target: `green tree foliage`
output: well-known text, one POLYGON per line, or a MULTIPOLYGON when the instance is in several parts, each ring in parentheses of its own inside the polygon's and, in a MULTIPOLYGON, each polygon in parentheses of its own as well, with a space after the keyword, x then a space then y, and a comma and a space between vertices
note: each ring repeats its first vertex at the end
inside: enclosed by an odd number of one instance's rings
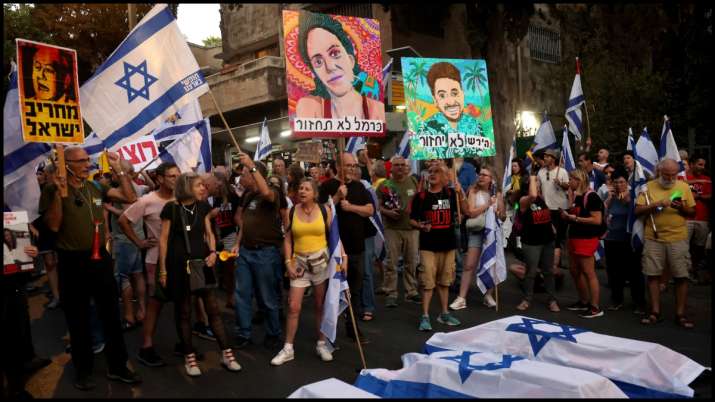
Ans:
POLYGON ((202 40, 204 46, 207 47, 211 47, 222 46, 222 40, 220 37, 214 36, 210 36, 202 40))

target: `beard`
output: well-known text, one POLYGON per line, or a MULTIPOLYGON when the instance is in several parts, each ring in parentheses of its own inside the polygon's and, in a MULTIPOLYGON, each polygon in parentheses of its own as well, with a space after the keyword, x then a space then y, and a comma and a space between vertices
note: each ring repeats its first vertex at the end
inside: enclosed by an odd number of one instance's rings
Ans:
POLYGON ((676 183, 676 181, 674 180, 665 180, 661 177, 657 180, 659 180, 659 184, 664 188, 667 189, 669 189, 673 188, 676 183))

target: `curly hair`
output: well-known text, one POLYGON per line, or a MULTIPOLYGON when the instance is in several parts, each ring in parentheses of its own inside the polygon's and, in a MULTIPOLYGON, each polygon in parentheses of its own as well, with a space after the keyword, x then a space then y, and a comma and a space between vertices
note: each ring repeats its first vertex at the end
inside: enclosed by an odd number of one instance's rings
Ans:
POLYGON ((362 72, 358 64, 355 49, 350 39, 340 23, 330 16, 325 14, 306 12, 302 12, 299 21, 299 52, 305 64, 309 67, 315 78, 315 89, 309 94, 327 99, 331 97, 325 85, 320 80, 312 66, 307 48, 307 42, 310 31, 316 28, 321 28, 335 35, 345 49, 355 60, 353 72, 356 77, 362 72))

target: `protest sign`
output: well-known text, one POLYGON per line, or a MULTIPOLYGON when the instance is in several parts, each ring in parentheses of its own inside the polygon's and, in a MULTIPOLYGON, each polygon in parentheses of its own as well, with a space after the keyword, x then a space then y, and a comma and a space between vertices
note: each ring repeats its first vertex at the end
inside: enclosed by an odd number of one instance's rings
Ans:
POLYGON ((323 146, 321 142, 301 142, 297 144, 297 151, 294 156, 294 160, 298 161, 314 163, 319 163, 321 159, 322 150, 323 146))
POLYGON ((4 240, 3 275, 8 275, 20 272, 25 272, 32 271, 34 267, 33 259, 24 253, 24 248, 31 244, 31 237, 29 229, 29 221, 27 211, 14 211, 12 212, 4 212, 4 240))
POLYGON ((379 21, 371 19, 284 10, 283 15, 288 109, 293 135, 297 138, 366 136, 384 136, 386 131, 380 35, 379 21))
POLYGON ((117 148, 117 151, 122 159, 129 161, 134 167, 135 171, 138 171, 142 169, 149 163, 153 161, 159 153, 157 145, 152 135, 147 135, 139 139, 125 144, 117 148))
POLYGON ((408 129, 414 134, 410 137, 411 159, 441 159, 457 157, 486 157, 495 155, 494 133, 486 64, 485 60, 440 59, 428 58, 402 58, 401 61, 407 107, 408 129))
POLYGON ((75 50, 21 39, 17 39, 18 85, 23 137, 25 142, 64 143, 83 143, 85 138, 82 117, 80 111, 78 79, 77 74, 77 58, 75 50))

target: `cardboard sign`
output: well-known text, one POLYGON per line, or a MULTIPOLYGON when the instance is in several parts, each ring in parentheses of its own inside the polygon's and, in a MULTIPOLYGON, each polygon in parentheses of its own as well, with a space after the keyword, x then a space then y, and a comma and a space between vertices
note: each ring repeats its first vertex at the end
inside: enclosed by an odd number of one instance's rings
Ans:
POLYGON ((408 129, 414 134, 410 136, 410 159, 444 159, 456 157, 488 157, 496 154, 491 106, 486 64, 484 60, 418 58, 401 58, 405 98, 407 105, 408 129))
POLYGON ((122 159, 129 161, 134 167, 136 172, 140 170, 155 158, 158 154, 158 147, 152 136, 145 136, 137 140, 126 144, 118 148, 117 151, 122 159))
POLYGON ((24 142, 65 143, 83 143, 85 138, 80 106, 77 70, 77 56, 75 50, 21 39, 17 39, 18 81, 19 104, 21 115, 24 142))
POLYGON ((372 19, 322 14, 303 11, 284 10, 283 14, 288 112, 294 138, 372 136, 385 136, 386 128, 384 100, 385 96, 382 84, 382 63, 379 21, 372 19))
POLYGON ((319 163, 321 159, 322 149, 322 142, 301 142, 297 144, 298 149, 294 156, 295 161, 300 161, 312 163, 319 163))
POLYGON ((24 251, 25 246, 31 245, 31 235, 29 229, 29 221, 27 211, 15 211, 13 212, 4 212, 4 239, 3 246, 4 250, 3 265, 3 275, 7 275, 34 270, 34 265, 33 258, 29 257, 24 251))

